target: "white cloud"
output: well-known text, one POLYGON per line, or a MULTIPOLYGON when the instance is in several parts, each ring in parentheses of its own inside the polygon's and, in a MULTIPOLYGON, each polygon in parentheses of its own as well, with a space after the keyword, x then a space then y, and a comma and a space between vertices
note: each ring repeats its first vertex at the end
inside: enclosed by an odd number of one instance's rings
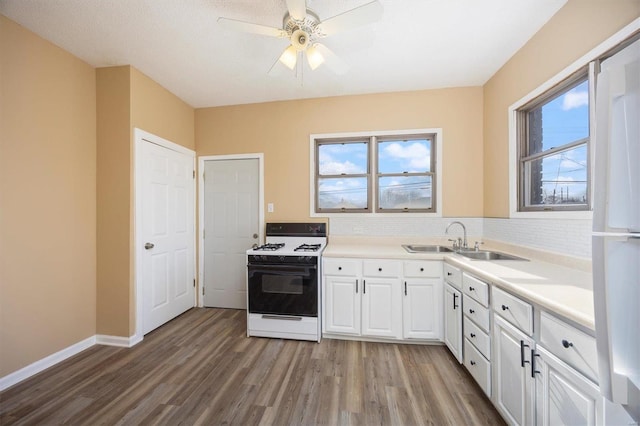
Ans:
POLYGON ((565 111, 569 110, 583 106, 587 106, 589 100, 587 91, 582 91, 572 90, 564 95, 563 99, 562 108, 565 111))
POLYGON ((430 155, 429 151, 425 145, 420 143, 415 143, 405 146, 398 143, 392 143, 384 148, 384 154, 394 159, 405 160, 409 160, 408 164, 412 171, 417 170, 423 171, 428 169, 430 164, 430 155))
POLYGON ((365 172, 359 167, 348 160, 343 162, 332 161, 320 163, 320 173, 324 175, 330 175, 351 174, 361 174, 365 172))

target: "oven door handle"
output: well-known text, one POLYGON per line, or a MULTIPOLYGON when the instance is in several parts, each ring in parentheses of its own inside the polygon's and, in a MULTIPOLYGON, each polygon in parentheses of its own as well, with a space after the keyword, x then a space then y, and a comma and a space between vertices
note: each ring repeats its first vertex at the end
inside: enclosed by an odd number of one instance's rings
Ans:
POLYGON ((277 265, 248 265, 248 272, 250 277, 251 277, 258 273, 276 273, 279 275, 297 275, 304 274, 305 277, 309 277, 317 273, 317 265, 293 265, 279 264, 277 265))

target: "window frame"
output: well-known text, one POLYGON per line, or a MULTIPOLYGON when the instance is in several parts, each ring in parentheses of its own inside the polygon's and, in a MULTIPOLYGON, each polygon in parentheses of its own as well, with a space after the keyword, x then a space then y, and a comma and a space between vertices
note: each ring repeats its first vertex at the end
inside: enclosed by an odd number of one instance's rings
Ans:
POLYGON ((317 214, 327 213, 365 213, 371 211, 372 201, 372 187, 371 183, 372 179, 371 149, 371 140, 368 138, 355 138, 315 139, 315 166, 314 164, 315 210, 317 214), (346 208, 334 209, 328 208, 320 209, 319 204, 319 181, 321 178, 326 179, 337 179, 362 178, 366 178, 367 186, 367 205, 364 209, 359 208, 347 209, 346 208), (321 175, 319 168, 319 154, 320 146, 325 145, 353 144, 364 143, 367 148, 367 169, 365 174, 345 174, 345 173, 334 175, 321 175))
POLYGON ((593 119, 595 104, 595 97, 592 89, 594 76, 590 70, 591 66, 587 65, 520 107, 515 112, 516 117, 517 145, 517 212, 537 212, 562 211, 567 212, 590 211, 592 206, 591 199, 592 175, 591 171, 592 155, 593 119), (585 81, 588 85, 589 106, 588 104, 589 132, 588 136, 533 154, 529 153, 531 147, 530 138, 530 112, 567 93, 585 81), (586 146, 586 204, 551 204, 529 205, 529 196, 531 176, 526 169, 526 164, 533 161, 542 160, 582 146, 586 146))
POLYGON ((313 134, 309 135, 310 151, 310 180, 309 184, 310 192, 310 217, 397 217, 401 212, 404 217, 442 217, 442 155, 443 133, 441 128, 424 128, 420 129, 396 130, 313 134), (395 139, 402 140, 415 135, 432 139, 432 159, 433 169, 431 173, 435 173, 435 181, 432 185, 432 209, 391 210, 386 208, 378 212, 377 195, 378 188, 377 183, 377 138, 384 140, 395 139), (318 203, 317 179, 319 168, 318 163, 319 159, 316 141, 323 142, 335 141, 339 143, 343 140, 352 140, 364 137, 370 141, 369 150, 369 172, 370 178, 368 185, 369 209, 364 211, 329 209, 316 210, 318 203))
POLYGON ((438 178, 435 171, 435 165, 437 156, 436 147, 436 134, 405 134, 407 135, 375 137, 375 183, 376 187, 375 200, 376 212, 380 213, 417 212, 431 213, 437 210, 437 182, 438 178), (397 209, 383 209, 380 205, 380 179, 384 177, 396 177, 419 176, 431 176, 431 207, 426 209, 411 208, 397 209), (380 143, 396 141, 408 142, 413 140, 425 140, 429 141, 430 158, 429 172, 415 172, 387 173, 381 173, 378 166, 380 157, 380 143))

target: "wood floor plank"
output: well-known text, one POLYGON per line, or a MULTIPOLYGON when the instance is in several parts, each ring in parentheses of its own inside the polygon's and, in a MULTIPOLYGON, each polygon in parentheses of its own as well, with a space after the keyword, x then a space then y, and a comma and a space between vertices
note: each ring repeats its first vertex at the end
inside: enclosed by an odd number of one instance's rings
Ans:
POLYGON ((246 311, 201 308, 191 310, 147 335, 141 343, 132 348, 95 346, 35 376, 0 393, 0 425, 72 424, 77 425, 114 424, 290 425, 458 425, 505 424, 468 373, 443 346, 408 345, 324 339, 321 343, 276 339, 246 338, 246 311))

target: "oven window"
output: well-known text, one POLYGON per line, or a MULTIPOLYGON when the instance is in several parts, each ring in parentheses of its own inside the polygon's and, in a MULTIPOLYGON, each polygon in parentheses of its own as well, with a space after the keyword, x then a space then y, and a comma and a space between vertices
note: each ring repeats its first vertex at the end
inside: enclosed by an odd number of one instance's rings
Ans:
POLYGON ((303 295, 303 279, 299 276, 289 276, 267 275, 263 275, 262 280, 262 292, 265 293, 291 294, 296 295, 303 295))

